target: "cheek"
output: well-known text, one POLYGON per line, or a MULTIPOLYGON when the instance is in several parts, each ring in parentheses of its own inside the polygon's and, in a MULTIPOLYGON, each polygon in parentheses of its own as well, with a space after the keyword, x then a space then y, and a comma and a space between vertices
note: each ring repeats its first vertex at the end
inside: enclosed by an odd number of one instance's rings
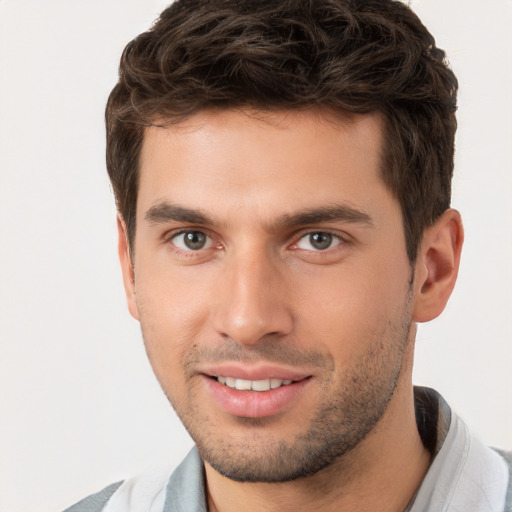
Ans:
POLYGON ((164 253, 155 257, 144 258, 144 254, 136 261, 135 272, 135 288, 139 310, 147 322, 151 322, 153 328, 189 329, 202 318, 202 310, 207 311, 208 297, 208 275, 192 266, 175 266, 170 264, 164 253))
POLYGON ((335 272, 318 272, 310 278, 303 280, 294 295, 302 298, 297 304, 296 318, 299 339, 303 340, 314 339, 331 353, 339 355, 341 359, 348 358, 364 351, 370 341, 381 338, 390 325, 402 321, 405 303, 408 290, 408 264, 384 267, 378 260, 371 263, 359 262, 341 267, 335 272))
POLYGON ((172 274, 166 269, 155 265, 145 266, 141 260, 141 267, 145 271, 138 274, 136 269, 135 291, 140 322, 147 352, 157 377, 166 376, 172 367, 174 375, 177 371, 182 372, 181 368, 185 356, 199 340, 205 338, 211 301, 206 290, 191 276, 181 273, 172 274))

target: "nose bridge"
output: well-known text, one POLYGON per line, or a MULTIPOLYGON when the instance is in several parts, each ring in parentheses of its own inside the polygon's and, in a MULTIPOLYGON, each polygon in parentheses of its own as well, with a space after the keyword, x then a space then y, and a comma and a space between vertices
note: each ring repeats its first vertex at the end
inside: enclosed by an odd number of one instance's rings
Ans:
POLYGON ((286 299, 286 293, 281 272, 273 257, 265 249, 251 248, 235 252, 227 256, 224 267, 217 297, 217 306, 215 312, 215 327, 218 332, 240 343, 247 344, 255 343, 266 335, 271 334, 281 335, 290 332, 292 325, 292 319, 286 299))

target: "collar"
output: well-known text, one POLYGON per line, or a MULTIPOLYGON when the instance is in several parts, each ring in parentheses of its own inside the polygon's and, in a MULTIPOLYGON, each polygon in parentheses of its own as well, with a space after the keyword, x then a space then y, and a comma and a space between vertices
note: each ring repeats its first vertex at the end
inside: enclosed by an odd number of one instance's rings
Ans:
POLYGON ((509 476, 508 468, 503 458, 486 446, 470 432, 465 424, 449 407, 442 397, 434 390, 427 388, 415 388, 415 399, 418 428, 423 442, 433 455, 433 460, 427 473, 406 512, 504 512, 509 476))

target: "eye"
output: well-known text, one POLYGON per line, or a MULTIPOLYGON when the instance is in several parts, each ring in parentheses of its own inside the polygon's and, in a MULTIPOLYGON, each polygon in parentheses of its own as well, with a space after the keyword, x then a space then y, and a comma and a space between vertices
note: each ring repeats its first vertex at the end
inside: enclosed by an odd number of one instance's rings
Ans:
POLYGON ((306 250, 323 251, 339 245, 342 241, 339 237, 335 235, 328 232, 312 232, 307 234, 300 238, 296 245, 300 249, 306 250))
POLYGON ((184 231, 177 234, 172 237, 172 243, 177 247, 182 250, 187 251, 198 251, 210 248, 213 243, 212 239, 203 232, 199 231, 184 231))

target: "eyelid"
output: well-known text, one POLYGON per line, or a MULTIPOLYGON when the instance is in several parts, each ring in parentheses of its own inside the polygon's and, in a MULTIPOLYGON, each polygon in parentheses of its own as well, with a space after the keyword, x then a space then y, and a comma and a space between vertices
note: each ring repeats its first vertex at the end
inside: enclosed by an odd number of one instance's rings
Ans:
POLYGON ((293 249, 307 251, 309 250, 298 247, 298 243, 304 238, 313 234, 320 233, 329 234, 339 242, 334 245, 324 250, 319 250, 311 249, 308 251, 318 253, 327 253, 340 245, 350 244, 351 242, 350 236, 348 234, 339 232, 339 231, 326 228, 322 228, 318 229, 311 229, 303 230, 294 236, 294 240, 289 248, 293 249))
POLYGON ((207 229, 201 227, 189 226, 191 227, 182 227, 167 231, 162 237, 163 243, 166 244, 171 243, 176 249, 185 253, 193 254, 198 253, 205 250, 210 249, 215 245, 215 238, 211 232, 207 229), (187 234, 185 233, 201 233, 205 235, 209 240, 206 247, 199 249, 195 251, 193 249, 181 247, 174 243, 174 240, 181 235, 187 234))

